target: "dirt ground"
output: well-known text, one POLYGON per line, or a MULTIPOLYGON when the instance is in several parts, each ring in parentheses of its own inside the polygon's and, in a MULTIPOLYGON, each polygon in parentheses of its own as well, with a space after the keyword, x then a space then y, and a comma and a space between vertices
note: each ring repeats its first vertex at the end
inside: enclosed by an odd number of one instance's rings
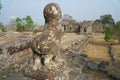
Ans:
MULTIPOLYGON (((108 43, 104 41, 104 34, 94 34, 93 39, 93 41, 85 48, 83 52, 86 54, 87 54, 87 55, 89 59, 98 63, 101 61, 107 61, 111 63, 112 63, 111 56, 110 58, 108 47, 108 43)), ((113 47, 114 53, 113 53, 115 57, 116 57, 118 61, 117 65, 111 64, 108 66, 108 68, 111 74, 116 75, 118 75, 120 73, 119 69, 120 71, 120 64, 119 66, 120 62, 120 45, 116 44, 118 45, 113 45, 113 47)), ((88 74, 91 74, 93 79, 94 80, 113 80, 115 79, 111 79, 108 77, 103 73, 97 71, 93 71, 87 68, 84 68, 83 71, 84 72, 88 74)))
MULTIPOLYGON (((105 42, 104 38, 104 34, 99 34, 101 33, 97 34, 99 33, 95 34, 94 33, 93 40, 84 50, 84 53, 88 55, 88 58, 98 61, 102 61, 103 60, 107 61, 111 61, 111 59, 108 53, 109 49, 108 51, 108 44, 109 43, 105 42)), ((113 45, 114 53, 114 54, 120 61, 120 45, 113 45)))
POLYGON ((85 54, 86 54, 89 56, 87 57, 93 60, 102 61, 100 60, 110 61, 110 57, 108 53, 108 46, 106 42, 104 40, 104 35, 102 34, 95 34, 93 37, 92 43, 89 44, 84 50, 85 54))
POLYGON ((99 61, 103 60, 108 61, 110 60, 110 57, 108 53, 108 46, 103 45, 105 46, 99 45, 89 44, 84 51, 86 55, 87 53, 88 57, 88 58, 99 61))

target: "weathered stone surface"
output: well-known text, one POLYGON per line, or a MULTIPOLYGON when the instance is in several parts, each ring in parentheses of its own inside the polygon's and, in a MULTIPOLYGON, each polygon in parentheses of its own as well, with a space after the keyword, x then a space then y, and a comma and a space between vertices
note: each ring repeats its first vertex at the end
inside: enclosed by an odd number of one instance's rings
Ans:
POLYGON ((27 78, 28 77, 39 80, 44 80, 48 79, 49 80, 53 80, 53 79, 64 71, 66 67, 65 68, 65 64, 64 60, 60 59, 57 59, 57 60, 48 65, 43 66, 42 64, 42 66, 38 63, 28 65, 28 66, 26 69, 25 67, 24 74, 27 78), (36 68, 33 67, 37 66, 36 67, 36 68))
MULTIPOLYGON (((12 75, 7 76, 6 75, 7 79, 11 79, 12 80, 11 78, 15 79, 16 80, 20 80, 18 79, 25 80, 22 78, 24 78, 27 80, 27 79, 29 80, 33 80, 32 79, 28 79, 29 78, 29 76, 26 78, 27 77, 22 76, 21 77, 22 73, 19 73, 18 69, 19 70, 22 70, 17 68, 20 68, 18 67, 11 66, 9 66, 13 68, 10 68, 12 71, 8 73, 12 75), (11 69, 14 68, 14 70, 11 69), (17 75, 16 73, 18 71, 17 75), (14 73, 11 73, 12 72, 14 73)), ((72 66, 70 67, 76 67, 81 69, 83 66, 80 64, 84 64, 84 62, 86 59, 84 56, 83 58, 79 56, 74 53, 71 53, 70 55, 71 57, 66 58, 68 59, 72 59, 71 58, 72 56, 73 55, 75 59, 74 58, 74 63, 76 64, 71 64, 72 66)), ((30 61, 34 61, 32 59, 32 55, 31 58, 27 57, 27 54, 23 55, 22 54, 27 53, 25 52, 24 52, 21 54, 20 52, 17 56, 11 57, 16 61, 21 63, 22 62, 25 63, 20 65, 18 66, 23 66, 23 70, 25 66, 22 65, 26 65, 26 63, 23 62, 30 61), (15 59, 19 57, 21 59, 15 59), (28 60, 25 59, 29 58, 28 59, 28 60)), ((71 38, 73 39, 69 40, 71 37, 67 38, 69 37, 65 37, 63 43, 62 42, 63 46, 66 42, 68 42, 68 41, 73 43, 74 41, 76 43, 77 40, 82 41, 86 38, 85 37, 78 35, 79 36, 75 36, 71 38)), ((67 80, 68 79, 68 75, 67 77, 68 73, 66 71, 66 70, 62 72, 54 78, 56 79, 54 80, 64 79, 62 80, 67 80)), ((35 59, 35 64, 32 63, 28 63, 30 64, 34 67, 30 68, 36 71, 39 67, 41 67, 42 64, 38 62, 40 62, 40 58, 38 57, 36 58, 35 59), (35 65, 36 64, 38 65, 35 65)), ((76 77, 82 75, 80 74, 76 74, 78 75, 73 77, 76 77)), ((13 54, 11 55, 16 55, 17 53, 13 54)), ((72 62, 69 60, 68 60, 68 61, 72 62)), ((34 73, 37 74, 37 73, 38 72, 34 73)), ((24 50, 27 51, 29 50, 24 50)), ((64 54, 63 52, 62 55, 64 54)), ((14 60, 9 60, 12 61, 14 60)), ((68 44, 70 43, 66 43, 68 44)), ((28 74, 30 74, 29 72, 28 74)), ((29 55, 29 52, 28 53, 29 55)))
POLYGON ((99 67, 104 68, 109 65, 109 62, 107 61, 101 61, 98 65, 99 67))
POLYGON ((98 65, 96 63, 92 61, 88 61, 87 64, 88 68, 92 69, 93 70, 98 70, 98 65))
POLYGON ((4 54, 0 55, 0 68, 1 66, 0 71, 0 80, 28 80, 24 78, 27 78, 23 76, 22 71, 25 66, 30 62, 32 61, 33 63, 31 50, 27 49, 26 50, 19 52, 16 53, 11 55, 7 54, 4 54))
POLYGON ((80 70, 79 69, 75 69, 70 72, 69 73, 69 77, 70 79, 68 80, 76 80, 76 77, 80 74, 80 70))
POLYGON ((3 33, 1 29, 0 30, 0 34, 2 34, 3 33))
POLYGON ((114 55, 114 50, 112 46, 113 45, 109 45, 108 49, 109 47, 109 54, 111 58, 111 60, 112 60, 115 65, 117 61, 116 55, 115 57, 114 55))
POLYGON ((80 74, 80 76, 79 80, 92 80, 92 77, 90 75, 86 74, 80 74))
POLYGON ((28 77, 39 80, 52 80, 64 71, 66 67, 65 65, 66 65, 64 60, 58 59, 60 58, 59 54, 60 52, 61 42, 62 34, 63 30, 62 32, 62 27, 58 21, 61 17, 61 11, 58 4, 55 3, 51 3, 46 6, 45 6, 44 10, 45 24, 45 29, 42 34, 34 39, 34 42, 32 48, 34 54, 38 54, 34 56, 35 63, 33 64, 28 65, 25 69, 24 71, 24 75, 27 77, 28 77))
POLYGON ((1 45, 0 46, 0 54, 4 54, 8 53, 11 54, 15 52, 17 52, 23 50, 32 46, 33 42, 33 37, 29 37, 27 38, 23 38, 23 39, 12 42, 5 43, 1 45))
POLYGON ((54 80, 69 80, 69 76, 67 71, 63 71, 63 72, 54 78, 54 80))
MULTIPOLYGON (((55 20, 55 22, 58 21, 60 18, 61 20, 62 15, 61 17, 61 10, 58 4, 56 3, 49 3, 49 4, 45 6, 44 11, 44 13, 45 23, 49 23, 52 22, 52 24, 55 20)), ((57 23, 55 23, 55 24, 56 24, 57 23)))
POLYGON ((70 70, 68 70, 69 72, 69 80, 92 80, 92 77, 90 75, 82 73, 82 69, 87 65, 88 60, 86 56, 81 56, 80 53, 76 53, 68 52, 68 54, 66 56, 67 61, 67 65, 70 70))
POLYGON ((55 3, 51 3, 47 5, 44 9, 45 25, 45 29, 41 35, 42 36, 39 36, 36 38, 35 39, 32 49, 34 52, 40 55, 42 60, 45 60, 43 61, 42 62, 44 65, 46 62, 50 63, 48 62, 50 61, 59 53, 60 49, 61 42, 62 32, 62 27, 58 21, 61 17, 61 11, 59 5, 55 3), (46 57, 49 56, 50 59, 48 60, 49 59, 44 57, 46 57), (47 61, 46 60, 47 59, 47 61))
POLYGON ((0 28, 0 36, 6 35, 5 34, 0 28))
POLYGON ((62 24, 64 27, 64 32, 73 33, 78 33, 82 35, 88 34, 92 34, 92 25, 93 23, 89 21, 84 21, 82 22, 76 22, 73 24, 69 24, 65 25, 67 24, 62 24))
MULTIPOLYGON (((11 65, 9 64, 11 67, 7 69, 9 69, 13 68, 14 69, 10 72, 19 73, 19 71, 23 71, 25 77, 24 77, 20 75, 19 77, 23 77, 23 80, 25 79, 27 80, 26 76, 27 77, 30 78, 33 78, 29 80, 35 79, 38 80, 69 80, 69 77, 71 77, 71 80, 81 80, 79 79, 86 80, 90 80, 89 75, 85 75, 81 73, 81 70, 87 62, 86 62, 87 60, 85 56, 79 56, 75 54, 76 55, 72 55, 71 53, 71 57, 68 57, 72 60, 68 60, 71 64, 72 62, 72 66, 67 65, 69 66, 68 67, 74 70, 68 72, 72 74, 67 74, 69 73, 65 70, 66 68, 66 63, 64 59, 61 59, 60 55, 59 57, 58 55, 60 51, 61 43, 62 31, 63 33, 62 27, 59 23, 58 21, 61 17, 61 11, 59 7, 56 3, 51 3, 47 5, 44 10, 45 24, 45 29, 42 34, 33 39, 33 37, 30 42, 25 41, 26 42, 25 44, 23 40, 23 45, 21 50, 27 48, 27 47, 31 47, 33 51, 34 54, 37 54, 35 55, 34 56, 34 64, 31 57, 28 59, 24 57, 24 59, 22 57, 22 61, 23 60, 27 61, 27 63, 21 64, 17 64, 15 63, 11 65), (74 66, 75 67, 75 71, 74 68, 74 66), (73 76, 75 77, 72 77, 73 76)), ((79 41, 75 41, 73 46, 71 46, 76 48, 70 48, 73 49, 71 52, 75 50, 77 51, 80 49, 81 51, 84 47, 85 48, 89 41, 89 37, 86 37, 85 40, 87 43, 80 44, 80 42, 79 41), (82 45, 84 46, 81 46, 82 45)), ((10 51, 12 51, 11 53, 18 51, 20 50, 14 50, 15 47, 19 46, 18 48, 22 47, 16 43, 17 46, 12 45, 15 43, 11 43, 13 44, 9 46, 10 48, 9 50, 8 47, 2 47, 3 52, 6 51, 8 51, 4 53, 10 53, 10 51), (11 46, 13 47, 10 47, 11 46)), ((18 79, 15 75, 14 79, 17 80, 21 79, 20 78, 18 79)), ((7 77, 5 76, 3 75, 3 77, 7 77)), ((78 51, 77 53, 79 53, 78 51)), ((10 77, 9 79, 11 79, 10 77)), ((19 59, 18 60, 19 62, 19 59)))
POLYGON ((103 33, 105 29, 105 25, 101 23, 94 22, 92 25, 92 28, 93 32, 98 33, 103 33))

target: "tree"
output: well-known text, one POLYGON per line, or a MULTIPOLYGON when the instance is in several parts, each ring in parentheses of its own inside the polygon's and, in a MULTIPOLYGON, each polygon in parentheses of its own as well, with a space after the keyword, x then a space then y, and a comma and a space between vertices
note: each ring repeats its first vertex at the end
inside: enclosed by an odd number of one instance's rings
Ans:
POLYGON ((113 28, 114 27, 110 26, 106 28, 105 33, 105 39, 104 37, 105 41, 109 42, 113 37, 112 33, 113 29, 113 28))
POLYGON ((101 20, 99 19, 97 19, 93 22, 96 23, 101 23, 101 20))
POLYGON ((22 20, 20 18, 16 18, 16 22, 15 20, 16 23, 17 31, 21 31, 19 32, 25 31, 25 29, 22 23, 22 20))
POLYGON ((16 19, 16 23, 17 31, 21 31, 19 32, 26 31, 33 31, 35 26, 35 25, 31 17, 29 16, 25 17, 27 18, 21 18, 23 19, 17 18, 16 19))
POLYGON ((115 29, 116 35, 118 38, 118 42, 120 45, 120 21, 118 21, 117 23, 116 21, 115 29))
POLYGON ((25 19, 26 21, 26 25, 29 30, 33 30, 35 26, 35 25, 31 17, 29 16, 28 15, 25 19))
POLYGON ((113 26, 115 25, 115 23, 114 19, 113 19, 111 14, 108 14, 100 16, 100 19, 102 23, 106 25, 113 26))
POLYGON ((2 31, 6 31, 5 30, 3 23, 0 22, 0 28, 2 31))

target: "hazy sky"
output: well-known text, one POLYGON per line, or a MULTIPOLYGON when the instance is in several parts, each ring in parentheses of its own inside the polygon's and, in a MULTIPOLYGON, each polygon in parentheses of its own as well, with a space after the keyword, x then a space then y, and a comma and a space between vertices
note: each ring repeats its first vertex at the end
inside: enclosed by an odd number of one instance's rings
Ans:
POLYGON ((30 15, 33 19, 35 23, 42 24, 44 23, 43 12, 44 6, 50 2, 57 2, 60 6, 62 10, 62 14, 66 14, 66 13, 71 15, 75 19, 79 21, 88 20, 93 20, 98 19, 100 15, 107 14, 112 14, 114 19, 117 21, 120 20, 120 0, 0 0, 0 2, 2 2, 3 9, 2 7, 0 18, 0 22, 3 22, 5 24, 9 23, 9 21, 11 18, 20 17, 22 18, 28 16, 26 15, 30 15))

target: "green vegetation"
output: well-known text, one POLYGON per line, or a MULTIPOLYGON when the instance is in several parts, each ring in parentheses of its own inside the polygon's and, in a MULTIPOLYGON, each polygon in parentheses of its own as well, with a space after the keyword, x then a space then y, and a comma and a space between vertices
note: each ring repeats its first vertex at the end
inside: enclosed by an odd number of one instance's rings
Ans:
POLYGON ((93 22, 97 23, 101 23, 100 19, 97 19, 93 22))
POLYGON ((5 31, 4 25, 0 22, 0 29, 3 31, 5 31))
POLYGON ((120 21, 119 21, 117 22, 116 22, 115 26, 110 26, 106 28, 105 33, 105 41, 109 42, 110 41, 115 40, 113 39, 118 39, 118 43, 120 44, 120 21))
POLYGON ((106 15, 102 15, 101 14, 100 19, 97 19, 93 22, 97 23, 101 23, 109 26, 114 26, 115 24, 115 22, 111 14, 104 14, 106 15))
POLYGON ((111 14, 104 14, 106 15, 102 15, 101 14, 100 19, 97 19, 93 22, 97 23, 101 23, 105 25, 105 29, 104 34, 105 32, 105 39, 104 37, 105 41, 113 43, 113 40, 114 42, 117 38, 118 40, 119 45, 120 43, 120 21, 119 21, 115 23, 115 22, 111 14))
POLYGON ((114 40, 115 34, 115 28, 114 30, 115 23, 114 19, 113 19, 111 14, 106 14, 101 16, 100 15, 100 19, 97 19, 95 22, 101 23, 105 25, 106 25, 105 32, 104 30, 105 35, 104 39, 106 40, 104 41, 111 42, 114 40))
POLYGON ((115 24, 115 23, 114 19, 113 19, 111 14, 108 14, 100 16, 100 19, 101 23, 106 24, 104 25, 114 26, 115 24))
POLYGON ((109 42, 113 37, 111 36, 113 36, 112 31, 113 31, 113 27, 111 26, 109 27, 107 27, 105 31, 105 39, 104 37, 105 41, 109 42))
POLYGON ((116 31, 114 31, 117 38, 118 38, 118 42, 120 45, 120 21, 116 22, 116 24, 114 28, 116 28, 114 30, 116 31))
POLYGON ((15 22, 16 22, 17 31, 21 31, 19 32, 26 31, 33 31, 35 26, 35 25, 31 17, 29 16, 25 17, 27 18, 21 18, 23 19, 18 18, 17 17, 15 22))

